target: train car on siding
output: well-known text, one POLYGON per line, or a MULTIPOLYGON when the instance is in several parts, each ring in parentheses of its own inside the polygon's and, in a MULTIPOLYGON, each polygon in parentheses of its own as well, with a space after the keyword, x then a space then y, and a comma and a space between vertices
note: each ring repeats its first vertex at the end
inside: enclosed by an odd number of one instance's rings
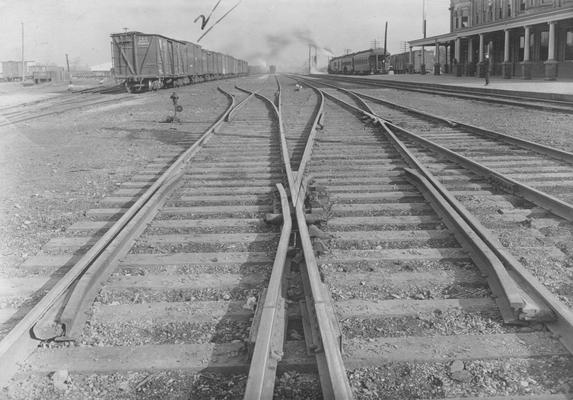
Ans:
POLYGON ((385 70, 386 60, 388 53, 384 56, 384 49, 370 49, 332 58, 329 62, 328 72, 332 74, 376 74, 383 73, 385 70))
POLYGON ((123 80, 128 91, 141 91, 166 87, 174 87, 206 80, 217 79, 247 74, 245 72, 235 73, 224 66, 223 54, 203 49, 198 45, 190 42, 177 40, 160 35, 137 32, 125 32, 111 35, 112 41, 112 60, 114 76, 117 80, 123 80))
POLYGON ((357 74, 377 74, 382 73, 385 69, 385 64, 384 49, 368 49, 370 50, 361 51, 353 54, 353 69, 352 73, 357 74))
POLYGON ((413 50, 415 51, 395 54, 391 55, 388 59, 388 65, 393 69, 396 74, 411 73, 418 73, 422 72, 422 64, 424 64, 427 71, 433 69, 435 60, 434 52, 426 50, 424 53, 424 57, 422 57, 422 50, 413 50))

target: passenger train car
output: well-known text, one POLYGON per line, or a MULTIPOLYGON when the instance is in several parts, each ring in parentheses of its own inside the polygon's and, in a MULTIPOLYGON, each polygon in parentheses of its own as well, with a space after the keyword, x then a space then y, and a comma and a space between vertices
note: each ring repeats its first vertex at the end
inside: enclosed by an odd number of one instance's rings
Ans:
POLYGON ((331 74, 378 74, 393 71, 393 73, 419 73, 422 69, 422 59, 427 69, 433 68, 434 62, 434 53, 430 51, 425 51, 423 60, 421 50, 416 50, 411 52, 407 52, 391 55, 387 52, 386 57, 382 57, 384 53, 382 49, 371 49, 363 51, 332 58, 329 63, 328 72, 331 74), (410 63, 410 57, 412 57, 412 63, 410 63))
POLYGON ((384 57, 384 49, 370 49, 368 50, 362 51, 332 58, 329 62, 328 72, 332 74, 375 74, 382 73, 385 69, 386 56, 384 57))
POLYGON ((429 71, 433 69, 436 58, 433 51, 424 50, 424 57, 422 57, 422 50, 413 50, 411 53, 407 52, 391 55, 388 60, 388 64, 396 74, 409 73, 422 73, 422 63, 425 67, 425 71, 429 71))
POLYGON ((111 38, 113 74, 116 80, 123 81, 128 91, 141 91, 166 87, 174 87, 207 80, 220 79, 248 74, 248 63, 228 55, 204 49, 200 46, 190 42, 173 39, 160 35, 137 32, 113 33, 111 38))

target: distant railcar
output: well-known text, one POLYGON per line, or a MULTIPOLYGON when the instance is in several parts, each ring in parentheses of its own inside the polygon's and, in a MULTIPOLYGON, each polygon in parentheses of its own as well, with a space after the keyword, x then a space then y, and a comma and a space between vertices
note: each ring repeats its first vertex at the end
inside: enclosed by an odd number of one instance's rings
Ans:
MULTIPOLYGON (((22 65, 23 65, 21 61, 3 61, 2 64, 2 71, 3 79, 10 81, 22 80, 22 65)), ((26 73, 27 66, 27 62, 24 62, 24 70, 26 73)))
POLYGON ((32 78, 34 83, 38 84, 44 82, 55 82, 62 81, 69 78, 69 74, 65 72, 63 67, 43 65, 37 65, 35 66, 31 66, 30 69, 32 73, 32 78))
POLYGON ((333 58, 329 61, 328 72, 332 74, 378 74, 385 71, 386 57, 383 49, 370 49, 333 58))
POLYGON ((138 91, 168 87, 174 87, 206 80, 219 79, 234 76, 244 75, 248 73, 248 64, 242 60, 235 68, 235 59, 230 56, 204 49, 200 46, 191 42, 176 40, 160 35, 137 32, 111 34, 112 42, 112 60, 114 76, 117 80, 123 80, 128 91, 138 91))
POLYGON ((395 54, 391 55, 389 59, 389 66, 395 73, 400 74, 410 72, 410 64, 409 60, 411 55, 407 52, 403 53, 395 54))
POLYGON ((391 66, 395 73, 399 74, 404 73, 420 73, 422 70, 422 64, 424 64, 426 70, 430 70, 434 68, 435 56, 433 51, 425 51, 423 58, 422 55, 422 50, 413 50, 411 53, 407 52, 391 55, 388 60, 389 67, 391 66))

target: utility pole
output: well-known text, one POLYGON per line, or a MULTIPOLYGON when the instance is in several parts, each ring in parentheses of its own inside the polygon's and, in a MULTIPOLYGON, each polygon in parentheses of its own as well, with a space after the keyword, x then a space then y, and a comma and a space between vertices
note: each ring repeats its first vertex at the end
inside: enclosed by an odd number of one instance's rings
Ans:
MULTIPOLYGON (((423 37, 425 40, 426 36, 426 5, 425 0, 421 0, 423 1, 423 37)), ((422 46, 421 67, 421 73, 425 75, 425 48, 426 47, 422 46)))
POLYGON ((309 68, 308 70, 309 76, 311 73, 311 56, 312 58, 311 51, 311 44, 309 44, 308 47, 309 56, 308 57, 309 68))
POLYGON ((317 47, 314 47, 315 52, 313 60, 315 68, 316 68, 317 71, 318 69, 318 62, 317 51, 317 47))
POLYGON ((384 40, 383 57, 384 70, 386 70, 386 60, 387 42, 388 23, 388 21, 386 21, 385 26, 384 40))
POLYGON ((22 40, 22 77, 21 75, 22 83, 23 83, 25 79, 25 71, 24 46, 24 23, 22 22, 21 21, 22 40))
POLYGON ((72 85, 72 77, 70 71, 69 61, 68 54, 65 54, 66 58, 67 70, 69 78, 69 84, 72 85))

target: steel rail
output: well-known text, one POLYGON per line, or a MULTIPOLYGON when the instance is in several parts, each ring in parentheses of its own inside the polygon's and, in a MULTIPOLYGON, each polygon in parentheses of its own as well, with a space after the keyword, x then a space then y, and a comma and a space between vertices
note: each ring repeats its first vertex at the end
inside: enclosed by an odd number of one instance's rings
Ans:
POLYGON ((11 374, 15 372, 13 366, 32 351, 34 344, 38 342, 31 336, 31 331, 34 326, 68 291, 73 284, 88 271, 91 265, 103 254, 110 245, 132 220, 137 219, 140 211, 147 203, 153 201, 155 193, 171 181, 170 175, 181 168, 195 153, 200 146, 207 141, 222 123, 234 106, 234 97, 228 93, 219 88, 230 100, 229 106, 216 122, 208 129, 198 141, 180 156, 175 162, 123 215, 94 245, 90 250, 79 259, 70 269, 14 327, 0 342, 0 358, 4 367, 0 371, 0 384, 10 378, 11 374))
POLYGON ((306 221, 304 202, 308 180, 305 176, 306 166, 311 157, 316 135, 319 127, 322 129, 324 114, 324 93, 313 86, 308 85, 320 95, 320 102, 296 176, 295 181, 295 186, 291 191, 295 209, 300 238, 306 265, 304 269, 308 276, 308 282, 311 292, 321 339, 324 352, 316 355, 320 365, 327 369, 320 375, 325 398, 344 399, 352 399, 353 395, 346 373, 342 356, 340 343, 334 335, 335 331, 332 320, 332 308, 330 298, 327 294, 327 290, 321 279, 306 221))
MULTIPOLYGON (((352 399, 353 395, 347 375, 342 356, 340 343, 335 336, 335 330, 332 320, 331 302, 321 278, 306 220, 304 205, 306 194, 306 186, 303 182, 304 169, 299 168, 297 175, 298 186, 289 184, 295 210, 299 235, 303 250, 306 267, 306 271, 322 345, 320 353, 316 354, 320 368, 319 373, 323 393, 326 398, 332 398, 336 400, 343 400, 352 399)), ((307 141, 305 149, 306 161, 310 159, 316 128, 313 137, 307 141)), ((285 141, 285 145, 283 149, 285 159, 289 158, 286 146, 286 140, 281 118, 280 128, 281 136, 285 141)), ((315 119, 313 126, 314 129, 322 116, 322 112, 315 119)), ((325 99, 321 98, 321 112, 323 109, 325 99)))
MULTIPOLYGON (((312 85, 308 86, 316 92, 320 99, 320 101, 316 111, 314 119, 301 159, 295 178, 295 185, 296 195, 293 199, 293 204, 297 203, 302 186, 303 180, 307 165, 311 158, 317 131, 323 127, 324 123, 324 96, 322 92, 312 85)), ((296 78, 288 74, 289 78, 297 80, 296 78)))
MULTIPOLYGON (((551 310, 555 318, 551 321, 544 321, 549 329, 556 335, 564 346, 573 354, 573 312, 561 302, 528 271, 489 233, 487 229, 452 196, 444 196, 448 202, 487 246, 493 251, 506 268, 510 270, 512 277, 521 287, 530 301, 536 302, 541 306, 540 301, 551 310)), ((382 118, 375 115, 374 113, 362 110, 363 114, 375 119, 384 129, 388 133, 407 151, 407 149, 387 127, 388 123, 382 118)), ((447 190, 437 180, 428 179, 439 192, 447 194, 447 190)), ((358 111, 359 109, 333 96, 328 96, 358 111)), ((541 314, 542 319, 551 317, 541 314)), ((421 176, 430 177, 424 174, 424 169, 421 176)), ((530 318, 526 315, 526 319, 530 318)))
POLYGON ((496 301, 500 307, 505 322, 514 322, 518 320, 550 320, 553 316, 548 306, 540 296, 528 289, 522 292, 523 286, 522 273, 518 277, 510 275, 507 269, 520 271, 524 268, 501 245, 498 241, 491 238, 491 234, 481 224, 419 161, 395 135, 382 119, 376 120, 384 130, 387 136, 396 148, 410 164, 415 166, 415 170, 406 169, 407 173, 413 176, 425 186, 429 194, 436 199, 436 204, 441 208, 448 207, 442 211, 450 218, 463 240, 477 257, 478 263, 482 263, 481 269, 485 271, 492 290, 497 294, 496 301), (431 189, 425 181, 432 185, 431 189), (504 294, 503 298, 498 294, 504 294), (492 271, 494 276, 490 277, 492 271))
POLYGON ((274 78, 278 88, 277 92, 275 94, 275 98, 277 109, 282 112, 282 94, 281 96, 282 90, 281 85, 279 79, 277 75, 274 75, 274 78))
MULTIPOLYGON (((546 193, 504 175, 494 170, 424 138, 396 125, 380 116, 376 115, 372 110, 368 111, 361 110, 342 100, 338 99, 336 100, 354 108, 358 112, 362 112, 367 116, 373 120, 379 119, 389 126, 403 134, 431 148, 435 151, 446 156, 453 159, 466 168, 477 174, 488 178, 499 185, 505 191, 522 197, 542 208, 546 209, 563 218, 573 222, 573 205, 572 205, 546 193)), ((336 89, 345 92, 347 91, 341 88, 336 89)))
POLYGON ((414 108, 396 104, 389 101, 354 91, 349 91, 363 98, 414 114, 423 116, 432 120, 446 123, 453 127, 460 127, 468 130, 473 133, 504 141, 508 143, 520 146, 532 151, 563 161, 573 164, 573 153, 562 150, 549 146, 526 140, 510 135, 494 131, 484 128, 464 123, 443 117, 434 115, 414 108))
MULTIPOLYGON (((467 246, 473 255, 476 263, 487 276, 489 284, 496 296, 496 300, 506 322, 514 322, 518 320, 523 309, 539 307, 531 305, 532 300, 526 301, 522 292, 518 287, 515 281, 511 278, 501 262, 479 237, 463 220, 458 213, 443 208, 443 202, 437 201, 437 205, 442 208, 442 214, 447 216, 457 235, 467 246)), ((400 140, 396 138, 391 131, 386 130, 385 135, 408 163, 423 174, 433 184, 437 185, 442 195, 447 191, 437 180, 415 157, 400 140)), ((358 108, 325 92, 326 96, 339 103, 374 120, 381 120, 372 113, 358 108)), ((450 199, 454 197, 450 195, 450 199)))
POLYGON ((273 108, 279 120, 279 127, 281 139, 281 151, 287 174, 291 199, 297 198, 296 204, 294 204, 299 234, 302 245, 311 292, 322 344, 322 353, 316 357, 324 356, 326 371, 319 371, 323 393, 336 400, 352 399, 352 391, 346 373, 339 343, 336 339, 329 310, 330 304, 330 299, 325 293, 325 288, 321 279, 306 221, 304 206, 305 192, 304 184, 299 190, 295 187, 286 140, 281 114, 277 106, 269 99, 257 93, 256 95, 269 103, 273 108))
MULTIPOLYGON (((237 112, 241 110, 248 102, 254 95, 254 93, 251 93, 244 99, 235 106, 226 117, 226 121, 230 121, 233 119, 237 112)), ((242 90, 236 86, 235 87, 240 90, 242 90)))
MULTIPOLYGON (((281 200, 283 226, 271 275, 265 298, 257 333, 244 396, 244 400, 267 399, 272 399, 276 377, 276 366, 282 357, 285 337, 284 332, 284 310, 285 305, 282 296, 282 281, 287 260, 288 245, 292 228, 292 220, 288 198, 286 192, 281 184, 277 184, 281 200)), ((268 98, 253 91, 236 86, 237 89, 249 94, 249 98, 256 96, 271 106, 278 120, 282 159, 289 186, 292 184, 292 172, 282 124, 281 114, 276 104, 268 98)))
MULTIPOLYGON (((484 241, 511 274, 514 281, 517 282, 527 295, 530 301, 537 304, 541 311, 540 316, 541 321, 546 323, 548 327, 554 334, 558 336, 563 345, 573 354, 573 311, 567 307, 552 293, 546 288, 528 271, 518 261, 510 252, 505 249, 493 235, 468 211, 452 196, 448 196, 447 200, 469 225, 474 232, 484 241), (546 311, 542 311, 546 306, 554 315, 548 315, 546 311), (543 307, 541 303, 546 304, 543 307)), ((431 183, 440 191, 441 184, 437 180, 431 183)), ((379 123, 388 131, 387 123, 379 118, 379 123)), ((524 320, 532 319, 536 319, 524 314, 524 320)), ((444 187, 442 190, 448 191, 444 187)))
POLYGON ((245 400, 264 399, 272 399, 276 374, 277 363, 282 356, 282 350, 284 342, 284 331, 285 303, 283 297, 283 281, 289 243, 292 227, 292 221, 289 202, 286 192, 281 184, 276 185, 280 196, 283 219, 283 224, 269 283, 266 293, 254 349, 250 365, 244 398, 245 400), (273 347, 273 337, 280 342, 280 348, 276 343, 273 347))
POLYGON ((174 183, 183 175, 186 165, 189 161, 211 137, 215 131, 223 122, 234 108, 234 97, 220 89, 224 93, 231 99, 228 109, 223 114, 205 133, 168 168, 127 212, 128 213, 134 208, 133 214, 143 212, 142 217, 138 217, 136 223, 130 223, 129 229, 122 231, 119 245, 103 252, 104 258, 98 258, 96 267, 92 266, 84 274, 73 290, 59 318, 64 328, 64 340, 74 339, 81 334, 81 330, 87 317, 84 311, 93 301, 98 291, 98 284, 107 278, 108 272, 112 265, 110 261, 119 256, 122 250, 128 246, 132 237, 145 227, 145 222, 155 214, 159 207, 159 201, 166 198, 167 194, 173 191, 175 187, 174 183))
POLYGON ((374 80, 361 78, 333 77, 328 76, 328 78, 322 76, 315 79, 326 79, 363 84, 368 86, 381 87, 385 87, 400 90, 405 90, 436 95, 440 95, 465 99, 481 101, 537 109, 556 111, 567 113, 573 112, 573 104, 569 101, 565 101, 531 97, 521 97, 497 93, 490 90, 486 93, 480 93, 470 94, 457 91, 453 88, 441 87, 437 84, 430 87, 426 84, 421 84, 417 82, 409 84, 404 82, 390 82, 386 80, 374 80))
POLYGON ((68 111, 109 103, 115 102, 119 102, 126 99, 130 99, 132 96, 124 96, 119 98, 100 100, 102 101, 93 101, 89 103, 84 104, 80 104, 73 107, 70 107, 60 110, 51 111, 37 114, 14 118, 14 120, 9 120, 10 116, 2 116, 8 120, 0 123, 0 127, 11 125, 35 119, 42 118, 48 116, 60 114, 68 111))
POLYGON ((278 120, 281 150, 281 154, 285 171, 287 177, 288 185, 291 191, 294 186, 293 172, 292 171, 286 140, 284 133, 282 117, 280 112, 276 104, 272 101, 266 97, 256 92, 241 88, 236 85, 236 88, 243 91, 247 93, 253 94, 257 97, 268 103, 272 108, 276 115, 278 120))
POLYGON ((331 317, 329 316, 330 298, 326 293, 326 289, 321 279, 305 217, 304 204, 304 194, 305 188, 303 184, 295 209, 300 239, 302 244, 308 277, 310 284, 312 297, 316 313, 323 353, 326 359, 326 366, 328 370, 325 376, 321 375, 321 378, 327 378, 330 382, 322 382, 323 387, 326 384, 331 387, 322 390, 326 393, 331 393, 336 400, 349 399, 353 398, 352 390, 349 383, 341 353, 340 344, 335 337, 331 317))
MULTIPOLYGON (((452 204, 450 197, 444 197, 449 206, 453 206, 455 210, 479 237, 486 244, 505 266, 513 279, 526 293, 530 300, 537 304, 541 313, 537 319, 534 315, 523 315, 522 320, 539 320, 546 323, 549 329, 554 333, 569 352, 573 353, 573 311, 560 302, 556 296, 547 289, 508 252, 491 233, 460 204, 452 204), (541 303, 545 303, 544 307, 541 303)), ((421 174, 415 171, 406 169, 406 172, 421 182, 430 191, 434 191, 440 195, 441 191, 436 185, 421 174)))
POLYGON ((487 177, 495 183, 498 183, 502 189, 512 194, 516 194, 541 207, 548 210, 561 217, 569 221, 573 221, 573 205, 518 181, 470 159, 409 131, 391 123, 385 122, 385 124, 411 139, 421 143, 439 153, 444 155, 449 158, 454 160, 466 168, 479 175, 487 177))

